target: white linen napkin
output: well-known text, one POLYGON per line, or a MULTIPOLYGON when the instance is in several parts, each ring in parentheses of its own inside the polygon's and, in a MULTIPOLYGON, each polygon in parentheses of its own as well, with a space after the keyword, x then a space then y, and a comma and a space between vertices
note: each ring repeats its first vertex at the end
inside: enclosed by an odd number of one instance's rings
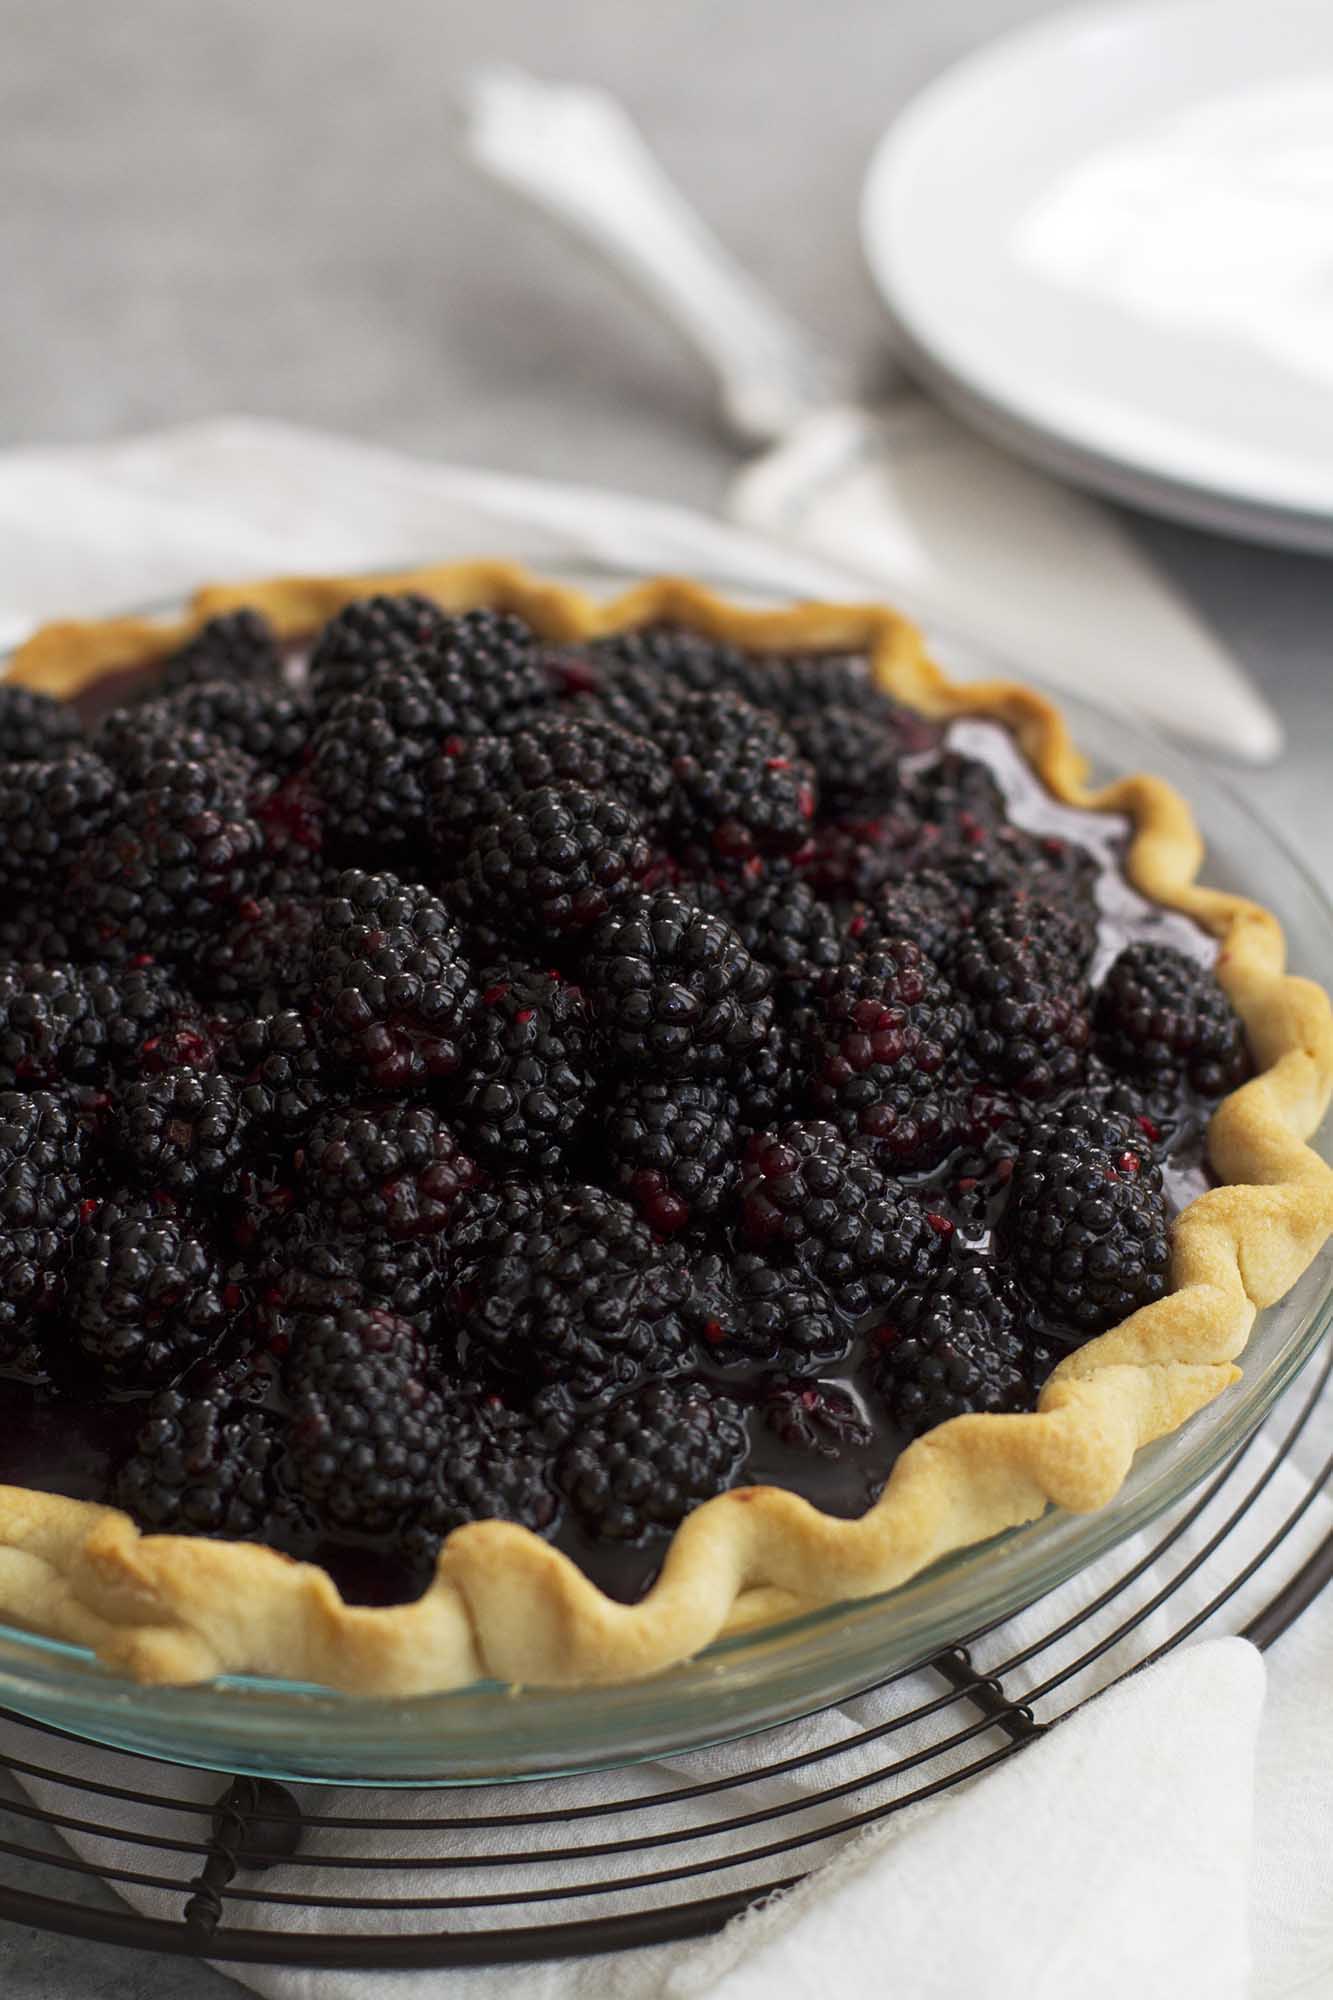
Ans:
POLYGON ((755 592, 861 597, 889 590, 942 635, 988 639, 987 673, 1010 664, 1113 706, 1122 704, 1216 749, 1260 763, 1278 754, 1281 730, 1261 695, 1099 506, 1053 490, 915 397, 890 427, 894 450, 853 449, 847 426, 880 436, 862 412, 817 419, 737 480, 730 502, 741 527, 684 509, 596 489, 441 465, 272 421, 219 420, 96 447, 31 448, 0 456, 0 647, 14 643, 35 619, 156 601, 200 582, 303 569, 373 567, 511 549, 530 559, 684 573, 755 592), (984 560, 986 512, 1006 511, 1011 541, 1025 522, 1024 591, 1013 590, 1014 547, 998 570, 984 560), (935 524, 923 542, 913 522, 929 504, 935 524), (1020 511, 1009 490, 1033 485, 1020 511))
POLYGON ((804 556, 688 510, 595 489, 433 464, 358 442, 270 421, 237 419, 208 422, 93 447, 34 447, 0 455, 0 646, 13 644, 42 619, 93 614, 163 602, 203 581, 237 580, 294 571, 373 569, 484 554, 511 553, 520 559, 626 571, 691 573, 758 592, 864 595, 865 581, 821 558, 804 556))
MULTIPOLYGON (((805 1854, 826 1864, 807 1886, 732 1925, 720 1939, 605 1959, 480 1972, 361 1975, 225 1968, 272 2000, 426 2000, 426 1996, 677 1996, 823 1993, 832 1984, 846 2000, 896 1987, 920 1997, 1170 1994, 1174 2000, 1310 1995, 1333 1976, 1333 1888, 1324 1859, 1333 1810, 1333 1599, 1316 1605, 1281 1643, 1266 1711, 1260 1657, 1238 1639, 1198 1642, 1128 1682, 986 1777, 879 1823, 849 1846, 832 1838, 805 1854)), ((759 590, 846 590, 838 570, 681 511, 597 493, 439 467, 271 424, 214 424, 103 448, 19 452, 0 460, 0 627, 15 637, 36 618, 163 598, 200 580, 294 567, 357 567, 506 548, 529 560, 688 570, 759 590)), ((634 1796, 839 1744, 937 1694, 936 1683, 916 1676, 760 1739, 595 1777, 525 1786, 500 1804, 534 1811, 634 1796)), ((467 1835, 416 1836, 420 1870, 330 1879, 299 1859, 252 1882, 306 1893, 469 1896, 501 1885, 466 1863, 514 1837, 479 1828, 467 1835)), ((1107 1632, 1134 1605, 1146 1614, 1139 1628, 1034 1706, 1041 1721, 1106 1686, 1207 1602, 1220 1577, 1209 1563, 1157 1609, 1152 1565, 1098 1617, 1107 1632)), ((853 1745, 828 1764, 727 1794, 724 1812, 809 1797, 828 1784, 938 1744, 960 1725, 954 1709, 895 1734, 891 1748, 853 1745)), ((1089 1605, 1158 1531, 1112 1554, 974 1649, 985 1671, 1089 1605)), ((91 1746, 42 1739, 41 1760, 71 1775, 211 1801, 218 1778, 143 1764, 91 1746)), ((497 1810, 495 1795, 303 1789, 308 1811, 427 1818, 497 1810)), ((1304 1493, 1298 1471, 1284 1463, 1225 1554, 1229 1576, 1304 1493)), ((1004 1679, 1025 1692, 1089 1646, 1087 1625, 1004 1679)), ((275 1910, 240 1901, 228 1921, 315 1931, 322 1913, 306 1903, 275 1910)), ((1320 1497, 1281 1550, 1285 1574, 1333 1527, 1333 1503, 1320 1497)), ((73 1844, 99 1865, 143 1869, 145 1850, 79 1834, 73 1844)), ((474 1926, 474 1911, 407 1920, 381 1910, 360 1917, 365 1930, 474 1926)), ((1268 1565, 1226 1610, 1231 1631, 1277 1586, 1268 1565)), ((649 1817, 648 1830, 709 1823, 720 1811, 707 1801, 649 1817)), ((373 1853, 374 1833, 323 1832, 312 1852, 373 1853)), ((127 1826, 197 1838, 199 1823, 145 1811, 127 1826)), ((547 1829, 547 1847, 607 1836, 595 1820, 547 1829)), ((142 1909, 179 1913, 180 1898, 126 1884, 123 1892, 142 1909)), ((1177 1545, 1201 1551, 1222 1517, 1215 1501, 1177 1545)), ((773 1861, 722 1873, 718 1886, 753 1886, 777 1872, 773 1861)), ((570 1907, 540 1903, 503 1913, 512 1924, 552 1921, 570 1907)), ((836 1828, 846 1802, 805 1806, 801 1826, 836 1828)), ((965 1744, 931 1758, 931 1777, 962 1767, 976 1752, 965 1744)), ((689 1843, 689 1858, 731 1858, 733 1836, 689 1843)), ((68 1811, 67 1788, 30 1779, 38 1803, 68 1811)), ((911 1771, 863 1795, 875 1805, 920 1782, 911 1771)), ((4 1724, 0 1744, 16 1757, 32 1749, 22 1724, 4 1724)), ((611 1893, 577 1903, 580 1916, 622 1907, 611 1893)), ((631 1814, 612 1822, 618 1836, 645 1824, 631 1814)), ((404 1854, 414 1836, 397 1834, 383 1851, 404 1854)), ((605 1864, 628 1875, 643 1864, 633 1856, 605 1864)), ((688 1882, 663 1891, 669 1900, 700 1893, 688 1882)), ((334 1911, 329 1928, 355 1927, 356 1916, 334 1911)), ((183 1883, 198 1862, 178 1856, 183 1883)))

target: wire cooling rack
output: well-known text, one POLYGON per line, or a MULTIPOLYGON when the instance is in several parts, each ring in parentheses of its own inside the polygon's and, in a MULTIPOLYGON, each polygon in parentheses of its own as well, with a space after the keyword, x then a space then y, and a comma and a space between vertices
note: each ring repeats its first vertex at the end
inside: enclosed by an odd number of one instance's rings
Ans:
POLYGON ((65 1732, 8 1715, 26 1754, 0 1757, 0 1767, 57 1804, 0 1800, 0 1878, 12 1857, 50 1869, 51 1893, 38 1895, 0 1880, 0 1918, 108 1943, 219 1960, 338 1969, 477 1966, 607 1952, 712 1933, 752 1902, 791 1886, 850 1835, 1007 1760, 1081 1704, 1077 1684, 1114 1650, 1120 1679, 1172 1650, 1208 1622, 1268 1648, 1333 1577, 1333 1534, 1291 1564, 1297 1535, 1317 1496, 1333 1483, 1333 1452, 1300 1486, 1299 1495, 1263 1540, 1254 1533, 1255 1508, 1302 1437, 1301 1464, 1327 1419, 1333 1345, 1326 1344, 1265 1431, 1271 1450, 1242 1447, 1167 1528, 1070 1617, 1024 1620, 1025 1644, 981 1666, 973 1655, 1009 1628, 988 1627, 923 1663, 910 1686, 925 1697, 830 1746, 767 1759, 762 1736, 720 1776, 607 1799, 537 1811, 505 1810, 523 1787, 469 1793, 469 1813, 412 1818, 306 1812, 282 1785, 239 1777, 212 1802, 74 1777, 41 1754, 65 1732), (92 1876, 158 1895, 159 1914, 94 1907, 74 1898, 75 1878, 92 1876), (41 1829, 123 1842, 111 1866, 33 1843, 41 1829), (314 1893, 265 1886, 271 1867, 291 1856, 321 1884, 314 1893), (330 1931, 283 1930, 283 1913, 298 1908, 326 1913, 330 1931), (1246 1619, 1234 1610, 1240 1592, 1283 1574, 1246 1619), (410 1876, 439 1884, 439 1893, 394 1895, 384 1884, 410 1876), (270 1929, 240 1921, 244 1909, 267 1919, 270 1929), (460 1895, 460 1870, 482 1887, 460 1895), (586 1821, 598 1823, 589 1843, 575 1837, 586 1821))

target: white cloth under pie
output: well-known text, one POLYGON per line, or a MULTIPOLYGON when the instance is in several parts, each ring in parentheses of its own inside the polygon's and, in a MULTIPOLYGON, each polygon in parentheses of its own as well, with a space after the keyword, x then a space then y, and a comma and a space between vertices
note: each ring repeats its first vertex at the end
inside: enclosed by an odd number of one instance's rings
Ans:
MULTIPOLYGON (((851 1844, 810 1850, 824 1864, 803 1887, 705 1941, 609 1958, 461 1973, 338 1974, 226 1968, 272 2000, 585 2000, 688 2000, 859 2000, 892 1992, 920 2000, 1122 2000, 1308 2000, 1333 1991, 1333 1595, 1311 1607, 1265 1662, 1240 1638, 1202 1636, 1100 1698, 992 1772, 882 1822, 851 1844)), ((297 567, 352 568, 506 549, 523 558, 662 567, 811 592, 847 587, 832 564, 782 555, 779 575, 761 542, 670 508, 627 513, 612 497, 420 463, 274 425, 216 424, 105 448, 21 452, 0 459, 0 642, 55 612, 95 612, 161 599, 200 580, 297 567)), ((596 1777, 520 1787, 504 1804, 533 1810, 641 1794, 839 1742, 938 1693, 937 1684, 916 1678, 747 1743, 596 1777)), ((1308 1490, 1295 1463, 1284 1463, 1224 1550, 1221 1570, 1209 1563, 1098 1660, 1034 1706, 1043 1722, 1108 1685, 1171 1635, 1262 1543, 1308 1490)), ((974 1649, 985 1671, 1089 1605, 1150 1543, 1129 1542, 974 1649)), ((44 1739, 36 1755, 73 1775, 210 1801, 218 1778, 129 1761, 112 1752, 44 1739)), ((301 1794, 310 1811, 416 1816, 496 1810, 494 1795, 347 1791, 321 1786, 301 1794)), ((503 1834, 450 1835, 448 1883, 425 1871, 354 1877, 356 1893, 411 1897, 497 1886, 465 1864, 503 1834)), ((1333 1527, 1333 1502, 1321 1496, 1283 1544, 1279 1568, 1264 1567, 1226 1608, 1221 1631, 1235 1631, 1333 1527)), ((1096 1619, 1004 1679, 1024 1694, 1153 1596, 1159 1579, 1151 1566, 1096 1619)), ((885 1751, 854 1751, 782 1782, 811 1790, 885 1762, 885 1751)), ((778 1799, 771 1783, 676 1811, 683 1826, 778 1799)), ((1173 1550, 1172 1575, 1221 1523, 1226 1497, 1201 1514, 1173 1550)), ((263 1878, 265 1887, 317 1892, 329 1882, 299 1860, 263 1878)), ((85 1858, 142 1869, 144 1850, 80 1838, 85 1858)), ((301 1904, 281 1910, 284 1933, 319 1927, 321 1913, 301 1904)), ((373 1852, 372 1834, 320 1835, 329 1852, 373 1852)), ((0 1748, 17 1757, 35 1754, 28 1731, 0 1724, 0 1748)), ((179 1914, 180 1898, 128 1887, 140 1909, 179 1914)), ((1311 1427, 1310 1452, 1321 1456, 1333 1426, 1333 1400, 1311 1427)), ((37 1802, 68 1811, 68 1790, 30 1780, 37 1802)), ((898 1758, 929 1741, 918 1722, 891 1739, 898 1758)), ((272 1914, 240 1902, 228 1921, 262 1926, 272 1914)), ((552 1921, 548 1904, 512 1910, 513 1923, 552 1921)), ((619 1908, 612 1894, 580 1902, 581 1916, 619 1908)), ((381 1910, 360 1920, 381 1933, 396 1920, 381 1910)), ((383 1849, 401 1855, 413 1836, 397 1834, 383 1849)), ((358 1918, 338 1911, 329 1928, 356 1927, 358 1918)), ((570 1845, 578 1831, 565 1824, 551 1838, 570 1845)))

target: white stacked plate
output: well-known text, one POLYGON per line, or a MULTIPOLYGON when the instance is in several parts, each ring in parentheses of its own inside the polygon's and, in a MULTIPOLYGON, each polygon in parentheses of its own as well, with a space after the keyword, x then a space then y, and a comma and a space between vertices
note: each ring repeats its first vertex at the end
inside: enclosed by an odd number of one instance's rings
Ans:
POLYGON ((1074 8, 992 44, 930 85, 889 130, 873 161, 862 208, 865 251, 892 313, 904 357, 929 387, 987 434, 1046 466, 1134 505, 1252 538, 1333 553, 1333 7, 1328 0, 1175 0, 1166 5, 1074 8))

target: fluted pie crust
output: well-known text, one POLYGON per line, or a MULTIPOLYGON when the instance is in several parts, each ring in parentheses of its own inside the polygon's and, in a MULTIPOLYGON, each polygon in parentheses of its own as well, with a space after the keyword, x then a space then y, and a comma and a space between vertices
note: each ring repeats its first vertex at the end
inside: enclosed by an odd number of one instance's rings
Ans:
POLYGON ((859 1520, 833 1518, 776 1486, 735 1488, 699 1506, 676 1531, 657 1581, 633 1606, 610 1600, 565 1556, 523 1527, 495 1520, 460 1527, 442 1547, 434 1581, 419 1601, 381 1609, 346 1605, 326 1571, 253 1544, 141 1533, 122 1511, 31 1490, 0 1486, 0 1618, 91 1648, 106 1666, 146 1683, 188 1683, 248 1670, 370 1695, 412 1695, 457 1687, 483 1676, 514 1684, 593 1685, 645 1677, 694 1654, 722 1634, 892 1588, 943 1555, 1038 1516, 1049 1504, 1086 1512, 1112 1499, 1140 1446, 1171 1432, 1230 1385, 1256 1314, 1291 1288, 1333 1230, 1333 1172, 1308 1145, 1333 1091, 1333 1016, 1321 989, 1287 973, 1279 922, 1252 902, 1196 883, 1204 846, 1186 803, 1161 780, 1132 775, 1094 792, 1058 711, 1039 695, 1009 682, 954 684, 930 661, 913 626, 884 606, 809 604, 779 611, 739 610, 687 580, 660 579, 604 604, 504 563, 478 560, 374 578, 298 578, 201 589, 179 622, 133 618, 47 625, 17 653, 14 679, 68 697, 109 671, 165 657, 214 616, 246 604, 262 608, 285 639, 309 635, 343 605, 374 590, 418 590, 453 612, 484 604, 520 612, 549 641, 574 642, 652 621, 675 620, 757 651, 865 651, 884 689, 930 717, 980 716, 1006 725, 1051 793, 1068 804, 1125 814, 1133 828, 1125 869, 1141 892, 1192 917, 1219 940, 1217 976, 1244 1020, 1257 1074, 1219 1104, 1208 1130, 1209 1161, 1219 1182, 1176 1218, 1169 1294, 1066 1357, 1044 1385, 1034 1414, 961 1416, 925 1434, 898 1457, 879 1501, 859 1520))

